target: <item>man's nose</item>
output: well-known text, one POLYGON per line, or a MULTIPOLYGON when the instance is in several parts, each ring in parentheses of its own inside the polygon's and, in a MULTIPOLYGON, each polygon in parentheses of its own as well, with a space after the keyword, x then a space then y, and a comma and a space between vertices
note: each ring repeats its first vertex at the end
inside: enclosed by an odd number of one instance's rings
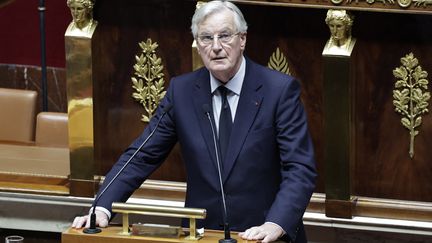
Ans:
POLYGON ((212 42, 212 50, 214 51, 218 51, 222 49, 221 43, 220 42, 218 38, 216 37, 215 37, 212 42))

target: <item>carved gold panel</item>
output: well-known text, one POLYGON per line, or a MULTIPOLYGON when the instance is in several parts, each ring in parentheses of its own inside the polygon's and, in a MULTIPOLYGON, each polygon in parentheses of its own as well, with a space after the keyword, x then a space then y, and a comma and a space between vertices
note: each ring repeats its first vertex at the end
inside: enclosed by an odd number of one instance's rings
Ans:
POLYGON ((140 103, 144 108, 145 112, 142 116, 142 122, 149 122, 161 100, 165 95, 164 84, 165 84, 162 61, 156 54, 156 50, 158 46, 157 42, 153 42, 150 38, 145 42, 140 42, 139 45, 142 51, 140 55, 135 56, 136 63, 133 67, 135 72, 133 77, 131 79, 133 84, 132 87, 135 91, 131 96, 140 103))
POLYGON ((272 69, 287 74, 291 75, 290 69, 288 65, 287 59, 283 52, 280 51, 279 47, 277 47, 277 49, 273 53, 270 58, 267 66, 272 69))
POLYGON ((393 69, 393 74, 396 79, 395 88, 393 91, 393 103, 395 107, 395 111, 402 116, 401 121, 402 125, 409 130, 410 138, 410 143, 409 154, 412 159, 414 155, 414 144, 415 138, 420 132, 417 130, 422 123, 422 115, 428 112, 429 101, 431 96, 429 92, 427 92, 428 88, 427 72, 423 70, 419 63, 418 59, 414 57, 413 53, 410 53, 401 59, 402 66, 393 69))

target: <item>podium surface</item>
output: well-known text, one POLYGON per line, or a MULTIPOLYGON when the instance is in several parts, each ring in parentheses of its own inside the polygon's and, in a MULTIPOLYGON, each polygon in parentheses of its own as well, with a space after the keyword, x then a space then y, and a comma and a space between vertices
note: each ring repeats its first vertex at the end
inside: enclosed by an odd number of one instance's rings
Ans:
MULTIPOLYGON (((82 232, 82 229, 74 229, 70 228, 66 231, 62 233, 62 243, 123 243, 140 242, 138 243, 171 242, 185 242, 192 243, 190 242, 203 243, 212 243, 217 242, 222 239, 224 235, 222 231, 209 230, 205 230, 204 236, 199 240, 186 240, 184 235, 177 238, 151 237, 142 236, 126 235, 121 235, 122 229, 121 227, 106 227, 108 228, 103 228, 101 233, 95 234, 86 234, 82 232)), ((252 241, 242 240, 235 232, 231 233, 231 237, 237 240, 238 243, 253 243, 257 241, 252 241)))

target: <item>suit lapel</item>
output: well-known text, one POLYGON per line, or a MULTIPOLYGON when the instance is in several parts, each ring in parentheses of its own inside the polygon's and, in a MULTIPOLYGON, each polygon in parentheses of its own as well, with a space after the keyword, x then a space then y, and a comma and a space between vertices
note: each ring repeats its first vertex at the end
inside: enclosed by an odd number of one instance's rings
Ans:
POLYGON ((212 127, 203 107, 204 105, 208 105, 212 124, 214 125, 213 113, 212 106, 212 97, 211 93, 209 72, 205 69, 201 69, 203 70, 198 74, 198 78, 195 84, 193 97, 195 109, 199 122, 201 133, 206 144, 208 149, 209 155, 216 169, 216 154, 214 142, 213 138, 212 127))
POLYGON ((260 91, 262 83, 253 72, 254 71, 253 64, 246 58, 246 71, 241 93, 236 113, 230 140, 230 143, 227 151, 226 160, 224 167, 223 180, 226 181, 233 167, 248 134, 249 130, 253 123, 261 105, 263 97, 260 91))

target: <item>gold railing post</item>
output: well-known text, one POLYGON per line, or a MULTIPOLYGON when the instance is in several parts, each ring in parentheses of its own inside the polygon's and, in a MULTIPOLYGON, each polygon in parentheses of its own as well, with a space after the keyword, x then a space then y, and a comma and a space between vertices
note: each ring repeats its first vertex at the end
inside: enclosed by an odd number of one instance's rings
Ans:
POLYGON ((128 213, 123 213, 122 218, 122 229, 123 229, 122 233, 123 235, 127 235, 131 234, 129 232, 129 218, 128 213))
POLYGON ((189 227, 190 229, 190 233, 188 237, 186 237, 186 239, 191 240, 199 240, 200 238, 201 237, 197 238, 196 226, 196 222, 195 218, 190 218, 190 223, 189 227))

